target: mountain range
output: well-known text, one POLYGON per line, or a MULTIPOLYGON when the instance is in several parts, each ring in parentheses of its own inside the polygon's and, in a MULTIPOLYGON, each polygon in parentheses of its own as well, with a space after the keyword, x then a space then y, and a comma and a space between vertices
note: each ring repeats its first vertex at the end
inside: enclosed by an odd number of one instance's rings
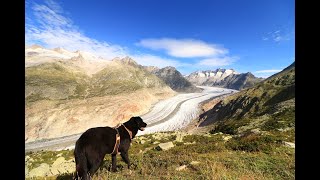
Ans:
POLYGON ((193 73, 187 78, 183 77, 181 73, 173 67, 168 67, 162 68, 140 65, 130 57, 119 58, 119 57, 109 60, 84 51, 76 51, 72 52, 62 48, 47 49, 38 45, 26 46, 25 53, 25 85, 26 119, 25 123, 26 135, 26 141, 32 141, 38 139, 59 137, 82 132, 88 128, 94 126, 114 126, 128 119, 129 117, 146 113, 150 109, 152 105, 160 100, 174 96, 178 92, 200 92, 201 90, 187 80, 191 78, 195 84, 197 77, 206 77, 210 78, 219 76, 216 81, 206 80, 199 84, 202 85, 208 85, 204 82, 214 82, 210 86, 218 86, 237 89, 245 88, 254 84, 250 75, 245 75, 239 74, 232 70, 218 70, 201 74, 197 76, 193 73))
POLYGON ((226 88, 240 90, 250 87, 251 87, 255 84, 263 80, 262 78, 258 78, 253 75, 253 74, 249 72, 245 73, 239 73, 232 69, 219 69, 221 68, 214 70, 200 71, 194 72, 187 76, 186 75, 186 79, 190 81, 192 83, 199 86, 213 86, 226 88))

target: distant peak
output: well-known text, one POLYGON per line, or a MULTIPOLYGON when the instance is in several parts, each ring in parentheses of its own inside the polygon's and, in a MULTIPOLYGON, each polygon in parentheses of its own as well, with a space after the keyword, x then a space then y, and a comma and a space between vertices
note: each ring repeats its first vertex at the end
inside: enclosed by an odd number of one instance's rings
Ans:
POLYGON ((127 56, 121 59, 124 61, 134 61, 135 62, 131 57, 127 56))
POLYGON ((172 66, 167 66, 162 69, 175 70, 176 70, 176 68, 172 66))
POLYGON ((246 72, 248 73, 244 73, 245 75, 251 78, 255 78, 255 76, 250 72, 246 72))
POLYGON ((150 72, 154 72, 159 70, 159 68, 155 66, 144 66, 145 69, 150 72))
POLYGON ((111 60, 113 61, 121 61, 121 58, 120 57, 116 57, 111 60))
POLYGON ((42 46, 35 44, 32 45, 28 48, 33 49, 38 49, 36 48, 44 49, 42 46))
POLYGON ((59 50, 63 50, 63 48, 62 47, 59 47, 52 49, 58 51, 59 50))
POLYGON ((69 52, 67 50, 61 47, 57 47, 57 48, 52 49, 57 52, 61 52, 59 53, 64 52, 69 52))
POLYGON ((122 59, 118 57, 117 57, 111 60, 113 61, 128 65, 132 65, 136 66, 139 64, 137 62, 130 57, 128 56, 127 56, 123 58, 122 59))
POLYGON ((85 59, 80 53, 78 56, 75 56, 71 58, 71 60, 76 61, 82 61, 80 62, 85 61, 85 59))

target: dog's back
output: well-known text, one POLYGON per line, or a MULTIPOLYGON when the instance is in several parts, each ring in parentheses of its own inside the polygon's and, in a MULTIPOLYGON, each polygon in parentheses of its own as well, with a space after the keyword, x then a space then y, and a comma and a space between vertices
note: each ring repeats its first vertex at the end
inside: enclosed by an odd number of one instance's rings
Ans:
POLYGON ((112 128, 108 127, 98 127, 96 128, 92 128, 83 133, 77 141, 75 146, 74 155, 75 156, 77 176, 82 177, 83 180, 89 179, 88 173, 93 174, 97 169, 100 165, 101 162, 97 163, 99 161, 104 158, 105 154, 112 153, 115 142, 115 132, 112 128))

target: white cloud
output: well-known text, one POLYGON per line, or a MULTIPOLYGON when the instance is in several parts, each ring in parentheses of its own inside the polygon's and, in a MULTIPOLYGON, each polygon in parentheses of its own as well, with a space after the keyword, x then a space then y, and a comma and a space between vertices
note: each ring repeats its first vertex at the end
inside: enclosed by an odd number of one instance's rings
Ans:
POLYGON ((266 70, 261 70, 253 72, 253 73, 256 77, 267 78, 274 74, 279 72, 283 70, 280 69, 270 69, 266 70))
POLYGON ((48 0, 43 4, 31 3, 27 3, 29 12, 27 12, 26 19, 25 32, 26 44, 40 44, 48 48, 62 47, 70 51, 80 50, 89 52, 107 59, 111 59, 117 57, 123 57, 129 55, 141 65, 162 67, 169 66, 180 67, 207 66, 223 66, 231 64, 236 60, 236 58, 228 56, 228 50, 220 46, 199 40, 191 39, 174 39, 170 38, 154 39, 142 39, 137 45, 157 50, 165 50, 170 56, 181 58, 195 58, 199 57, 204 59, 197 63, 189 64, 173 58, 165 58, 149 54, 140 54, 130 53, 128 49, 122 46, 102 41, 89 37, 82 32, 65 13, 59 4, 52 0, 48 0), (35 16, 29 16, 31 12, 35 16))
POLYGON ((155 50, 165 50, 167 54, 174 57, 183 58, 189 58, 204 57, 206 58, 201 60, 197 63, 193 64, 193 66, 204 66, 217 67, 230 65, 240 58, 236 57, 232 57, 228 56, 229 50, 214 44, 210 44, 200 40, 190 39, 182 39, 162 38, 159 39, 144 39, 135 44, 137 45, 155 50))
POLYGON ((280 29, 270 32, 267 33, 267 35, 262 37, 263 42, 264 41, 271 40, 278 43, 282 41, 285 41, 290 40, 294 38, 294 30, 290 30, 286 28, 282 29, 284 30, 280 30, 280 29))
POLYGON ((35 21, 32 20, 32 18, 26 18, 26 43, 31 44, 41 42, 47 47, 50 48, 62 47, 69 50, 73 51, 77 50, 81 50, 90 52, 108 59, 113 58, 117 56, 122 57, 126 54, 126 49, 120 46, 111 44, 88 37, 79 31, 78 27, 74 25, 71 19, 63 15, 63 11, 60 5, 53 1, 49 0, 44 4, 35 4, 31 7, 35 17, 35 21), (37 23, 39 25, 34 25, 37 23))
POLYGON ((89 37, 82 33, 77 26, 73 23, 71 19, 65 16, 62 7, 54 1, 50 0, 51 1, 46 1, 46 4, 35 4, 32 6, 32 10, 36 18, 34 22, 32 19, 34 19, 26 16, 26 43, 31 44, 40 42, 44 44, 46 47, 51 48, 62 47, 68 50, 74 51, 77 50, 87 51, 99 56, 109 59, 117 57, 123 57, 128 55, 138 62, 139 64, 149 66, 156 66, 160 67, 171 66, 177 67, 181 66, 185 66, 189 65, 176 60, 164 58, 148 54, 130 54, 127 49, 121 46, 100 41, 89 37), (39 25, 35 25, 37 22, 39 25))
POLYGON ((268 70, 263 70, 255 71, 254 73, 260 74, 265 73, 276 73, 281 71, 283 70, 275 69, 272 69, 268 70))
POLYGON ((237 59, 240 59, 237 57, 218 57, 214 58, 210 58, 201 60, 197 65, 204 66, 217 67, 221 66, 225 66, 233 64, 237 59))
POLYGON ((147 66, 156 66, 160 68, 166 67, 167 66, 171 66, 176 67, 187 66, 191 64, 182 63, 176 60, 164 58, 158 56, 147 54, 141 54, 139 55, 131 55, 132 58, 139 64, 141 64, 147 66))
POLYGON ((178 39, 166 38, 163 38, 159 39, 144 39, 137 43, 136 44, 136 45, 141 46, 155 50, 165 50, 167 54, 171 55, 172 56, 182 58, 203 57, 207 57, 221 55, 228 53, 228 50, 224 48, 217 45, 207 43, 200 40, 190 39, 178 39))
POLYGON ((269 74, 267 75, 255 75, 256 77, 261 78, 267 78, 271 76, 272 75, 274 74, 269 74))

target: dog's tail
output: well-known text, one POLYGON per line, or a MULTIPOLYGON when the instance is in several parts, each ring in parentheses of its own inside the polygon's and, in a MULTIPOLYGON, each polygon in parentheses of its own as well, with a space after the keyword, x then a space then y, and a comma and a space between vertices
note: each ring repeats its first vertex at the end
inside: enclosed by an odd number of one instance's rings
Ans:
POLYGON ((88 170, 87 159, 85 153, 83 149, 75 147, 74 153, 76 164, 76 175, 75 179, 78 180, 80 178, 82 180, 89 180, 90 178, 88 174, 88 170))

